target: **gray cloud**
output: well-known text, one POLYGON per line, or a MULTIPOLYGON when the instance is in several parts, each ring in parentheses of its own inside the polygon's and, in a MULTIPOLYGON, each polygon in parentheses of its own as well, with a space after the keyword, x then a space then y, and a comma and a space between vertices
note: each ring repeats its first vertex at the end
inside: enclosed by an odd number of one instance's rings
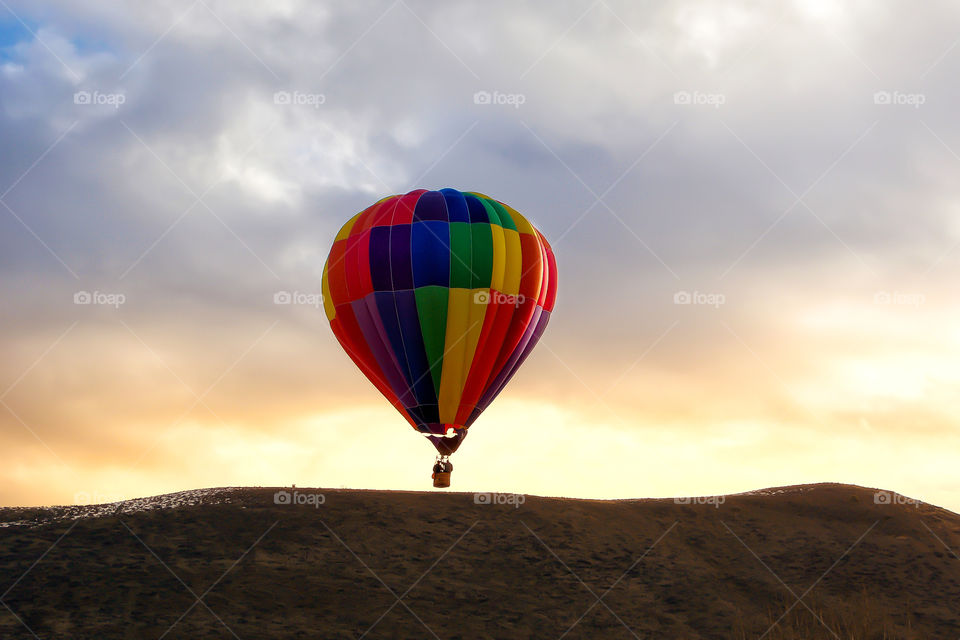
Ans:
MULTIPOLYGON (((153 358, 119 321, 134 328, 200 388, 277 319, 281 327, 219 393, 218 405, 233 418, 290 405, 306 411, 316 392, 333 406, 357 389, 319 311, 277 308, 271 298, 277 290, 317 291, 324 256, 341 222, 385 194, 415 188, 452 186, 486 192, 525 212, 556 245, 563 288, 547 340, 552 351, 532 359, 515 383, 522 392, 549 395, 559 389, 590 398, 579 379, 600 390, 627 371, 620 402, 630 403, 632 376, 715 374, 726 358, 750 357, 720 319, 777 366, 792 372, 795 360, 765 350, 795 332, 791 312, 840 298, 869 301, 875 291, 907 287, 936 298, 957 264, 956 183, 960 137, 956 124, 956 6, 946 2, 906 5, 865 3, 672 2, 652 6, 622 1, 545 3, 401 2, 342 6, 300 2, 203 2, 129 10, 108 2, 74 3, 10 1, 11 9, 39 30, 4 48, 0 65, 0 192, 13 213, 0 206, 0 289, 5 346, 23 346, 1 369, 8 385, 74 320, 87 328, 66 338, 51 362, 68 371, 93 357, 97 384, 74 386, 28 377, 22 389, 69 394, 62 404, 11 394, 48 433, 69 433, 71 422, 95 424, 98 409, 73 410, 85 393, 106 399, 126 371, 111 362, 125 353, 134 369, 153 358), (676 290, 722 291, 730 302, 714 315, 673 305, 676 290), (118 310, 79 308, 71 302, 77 290, 121 291, 129 302, 118 310), (120 106, 74 104, 82 91, 124 98, 120 106), (675 322, 677 327, 632 370, 630 365, 675 322), (876 91, 901 99, 924 104, 876 104, 876 91), (502 104, 477 104, 477 91, 504 96, 502 104), (275 104, 277 91, 300 97, 307 104, 275 104), (579 376, 555 376, 560 358, 579 376)), ((151 407, 179 384, 162 370, 149 369, 167 382, 132 386, 122 395, 136 408, 151 407)), ((22 428, 8 416, 3 429, 24 437, 22 428)), ((1 18, 4 32, 18 29, 14 18, 1 18)), ((785 402, 777 389, 769 404, 785 402)))

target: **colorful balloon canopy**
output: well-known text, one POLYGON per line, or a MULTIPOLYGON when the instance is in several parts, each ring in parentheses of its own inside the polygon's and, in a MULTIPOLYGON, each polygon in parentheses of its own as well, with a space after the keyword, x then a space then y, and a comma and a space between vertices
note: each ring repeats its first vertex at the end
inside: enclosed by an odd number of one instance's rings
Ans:
POLYGON ((417 190, 383 199, 354 216, 339 230, 323 271, 324 306, 334 334, 353 361, 414 428, 429 438, 441 454, 448 455, 457 450, 469 427, 511 379, 541 337, 553 309, 558 285, 555 256, 543 235, 513 208, 481 194, 444 189, 437 191, 417 190))

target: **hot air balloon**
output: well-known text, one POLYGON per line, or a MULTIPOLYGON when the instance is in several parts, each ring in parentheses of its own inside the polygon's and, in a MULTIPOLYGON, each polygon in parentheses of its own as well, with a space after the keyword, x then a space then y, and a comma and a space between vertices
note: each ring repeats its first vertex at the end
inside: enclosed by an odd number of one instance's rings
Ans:
POLYGON ((434 486, 449 486, 449 457, 459 448, 472 424, 502 390, 530 354, 543 333, 553 310, 557 289, 557 269, 554 255, 546 239, 525 217, 507 205, 482 194, 446 188, 435 192, 422 189, 384 198, 353 216, 338 232, 324 267, 322 287, 325 312, 337 341, 363 373, 418 432, 428 438, 438 451, 434 486))

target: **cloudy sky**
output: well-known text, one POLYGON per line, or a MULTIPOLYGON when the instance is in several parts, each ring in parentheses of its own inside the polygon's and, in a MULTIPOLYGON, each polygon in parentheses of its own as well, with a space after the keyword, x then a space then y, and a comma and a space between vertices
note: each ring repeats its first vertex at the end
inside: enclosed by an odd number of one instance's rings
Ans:
POLYGON ((560 290, 554 317, 534 356, 473 429, 457 456, 454 488, 593 497, 705 495, 794 483, 835 481, 882 487, 960 511, 960 305, 956 276, 960 263, 960 129, 956 117, 960 89, 960 7, 951 2, 715 1, 429 2, 318 3, 305 0, 184 0, 123 6, 108 1, 0 0, 0 505, 103 501, 207 486, 262 485, 427 489, 434 452, 363 377, 337 344, 319 307, 273 304, 276 292, 319 293, 322 265, 336 231, 351 215, 387 194, 447 186, 486 193, 522 211, 551 241, 558 259, 560 290))

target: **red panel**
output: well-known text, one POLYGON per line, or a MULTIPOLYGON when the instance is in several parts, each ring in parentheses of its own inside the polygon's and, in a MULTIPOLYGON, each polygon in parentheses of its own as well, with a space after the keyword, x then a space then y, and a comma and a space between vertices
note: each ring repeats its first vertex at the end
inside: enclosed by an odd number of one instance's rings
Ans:
POLYGON ((536 300, 531 298, 523 301, 516 309, 512 315, 509 326, 492 369, 488 382, 492 382, 496 377, 517 348, 527 327, 530 323, 537 306, 536 300))
POLYGON ((523 296, 511 316, 509 326, 500 342, 492 349, 497 355, 484 387, 495 379, 517 348, 535 312, 540 297, 543 281, 543 260, 539 238, 529 234, 520 234, 523 267, 519 292, 523 296))
POLYGON ((555 256, 550 245, 544 237, 538 232, 542 244, 545 250, 547 259, 547 268, 546 287, 547 291, 544 302, 541 306, 547 311, 553 311, 557 294, 557 265, 555 256))
POLYGON ((393 217, 396 208, 402 196, 393 196, 379 204, 376 212, 371 218, 370 227, 379 226, 389 226, 393 217))
POLYGON ((337 315, 331 323, 331 327, 335 336, 348 355, 368 379, 416 430, 416 424, 407 413, 406 409, 392 390, 384 377, 374 356, 368 346, 354 315, 350 304, 345 304, 337 307, 337 315))
POLYGON ((330 294, 334 305, 338 306, 343 303, 349 302, 349 291, 347 287, 345 256, 347 245, 347 240, 339 240, 334 243, 329 255, 327 271, 330 294))
POLYGON ((469 417, 474 407, 484 391, 486 382, 499 350, 498 346, 509 325, 509 317, 512 313, 512 307, 504 308, 497 299, 491 299, 484 320, 470 367, 468 371, 455 420, 462 425, 469 417))
POLYGON ((414 211, 417 203, 421 195, 428 190, 422 189, 418 189, 399 197, 398 203, 392 219, 392 225, 407 224, 412 224, 414 211))
POLYGON ((519 234, 521 245, 522 267, 519 294, 525 299, 530 299, 535 301, 539 298, 543 276, 543 265, 541 247, 537 237, 531 234, 519 234))
POLYGON ((373 285, 370 271, 369 248, 369 242, 370 232, 366 231, 358 238, 357 253, 357 264, 359 287, 357 294, 354 299, 358 299, 364 297, 373 291, 373 285))
POLYGON ((487 311, 472 363, 468 373, 456 419, 458 423, 463 424, 468 420, 475 406, 486 390, 489 381, 495 378, 494 366, 503 347, 503 343, 517 308, 513 303, 504 303, 504 296, 491 295, 490 307, 487 311))
POLYGON ((360 273, 358 261, 359 243, 364 236, 352 234, 344 240, 346 246, 343 260, 347 292, 348 292, 348 302, 357 299, 360 288, 360 273))
POLYGON ((540 290, 537 302, 539 306, 543 307, 546 301, 549 288, 550 277, 549 276, 549 262, 544 244, 538 240, 541 254, 541 267, 542 279, 540 285, 540 290))
POLYGON ((352 235, 345 240, 347 246, 344 260, 349 298, 350 302, 361 298, 372 291, 373 287, 370 273, 369 256, 369 241, 370 231, 368 230, 358 235, 352 235))
POLYGON ((372 223, 383 204, 390 201, 383 201, 372 205, 363 211, 351 229, 350 236, 358 235, 372 226, 372 223))

